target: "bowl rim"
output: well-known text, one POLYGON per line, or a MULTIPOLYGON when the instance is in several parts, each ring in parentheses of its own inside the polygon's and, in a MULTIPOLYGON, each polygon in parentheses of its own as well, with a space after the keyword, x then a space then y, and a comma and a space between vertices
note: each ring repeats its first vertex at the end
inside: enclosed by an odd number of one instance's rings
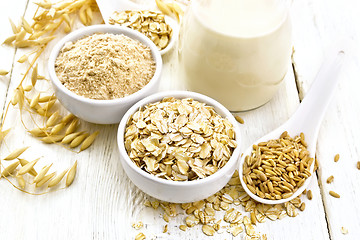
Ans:
POLYGON ((160 52, 152 41, 144 35, 139 32, 126 27, 111 25, 99 24, 90 26, 83 27, 72 32, 63 37, 52 49, 48 61, 48 70, 51 82, 60 90, 70 97, 80 102, 103 106, 104 105, 115 105, 123 103, 127 103, 136 101, 150 89, 160 81, 162 66, 162 60, 160 52), (136 92, 122 98, 118 98, 107 100, 90 99, 80 95, 78 95, 67 88, 61 83, 55 72, 55 61, 65 43, 70 42, 95 34, 96 33, 105 33, 122 34, 135 40, 139 41, 150 48, 152 56, 155 62, 156 66, 154 74, 148 83, 142 88, 136 92))
POLYGON ((239 125, 230 111, 217 101, 209 97, 199 93, 179 90, 173 91, 164 91, 153 94, 139 101, 130 108, 124 115, 119 124, 117 136, 117 142, 120 155, 127 164, 137 173, 146 179, 167 185, 180 187, 202 185, 213 181, 221 177, 234 165, 236 170, 238 165, 238 161, 240 157, 241 133, 239 125), (125 127, 130 116, 141 107, 149 103, 153 103, 159 101, 165 97, 173 97, 179 99, 192 98, 200 102, 203 102, 210 106, 213 106, 218 114, 228 119, 233 124, 235 135, 235 141, 237 142, 237 146, 234 150, 228 162, 220 169, 213 174, 202 179, 190 181, 176 181, 159 178, 139 168, 129 157, 125 149, 124 140, 125 127))

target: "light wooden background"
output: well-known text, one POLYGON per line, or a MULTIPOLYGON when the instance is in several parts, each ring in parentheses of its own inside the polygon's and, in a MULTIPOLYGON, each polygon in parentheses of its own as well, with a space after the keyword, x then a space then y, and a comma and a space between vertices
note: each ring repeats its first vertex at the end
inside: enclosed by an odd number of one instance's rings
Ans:
MULTIPOLYGON (((289 72, 278 94, 266 105, 256 110, 239 114, 246 122, 241 127, 243 135, 243 148, 247 147, 253 141, 280 125, 290 117, 309 88, 323 60, 327 48, 339 39, 345 39, 346 57, 339 86, 326 114, 319 135, 317 153, 320 164, 320 169, 317 175, 313 177, 310 187, 314 196, 312 201, 306 200, 306 210, 294 218, 287 217, 278 221, 258 224, 257 231, 268 234, 268 239, 316 239, 351 239, 355 240, 360 238, 360 171, 356 169, 356 162, 360 160, 360 93, 360 2, 356 0, 294 0, 291 7, 294 41, 294 52, 292 61, 289 65, 289 72), (334 190, 342 196, 339 200, 329 196, 328 190, 334 190), (331 184, 326 184, 326 178, 333 174, 336 180, 331 184), (337 152, 341 155, 339 162, 333 163, 333 157, 337 152), (341 227, 347 228, 349 232, 346 236, 340 232, 341 227)), ((179 216, 169 224, 169 233, 163 234, 162 230, 165 223, 158 212, 145 208, 142 204, 145 196, 128 179, 122 169, 116 144, 116 125, 105 126, 83 123, 83 128, 102 131, 95 143, 90 149, 80 154, 74 154, 58 146, 46 145, 28 135, 20 123, 18 110, 10 110, 5 126, 13 129, 0 149, 1 159, 11 150, 21 146, 32 146, 24 155, 28 159, 44 156, 39 162, 41 166, 53 162, 58 171, 68 167, 78 160, 78 171, 75 181, 70 188, 41 196, 31 196, 16 190, 4 179, 0 179, 0 239, 133 239, 138 232, 130 226, 133 221, 142 220, 146 225, 141 231, 150 239, 211 239, 203 235, 198 227, 183 232, 177 228, 183 221, 184 216, 179 216)), ((17 63, 18 58, 24 54, 24 50, 15 50, 6 46, 0 46, 0 68, 11 70, 10 74, 0 78, 0 113, 11 97, 13 89, 17 86, 25 70, 24 66, 17 63)), ((1 43, 11 32, 8 17, 16 21, 23 15, 29 20, 33 14, 36 6, 29 0, 0 1, 1 43)), ((177 61, 176 50, 164 56, 164 68, 161 89, 184 89, 177 76, 177 61)), ((40 73, 45 75, 48 52, 40 60, 40 73)), ((233 239, 230 234, 215 235, 212 239, 233 239)))

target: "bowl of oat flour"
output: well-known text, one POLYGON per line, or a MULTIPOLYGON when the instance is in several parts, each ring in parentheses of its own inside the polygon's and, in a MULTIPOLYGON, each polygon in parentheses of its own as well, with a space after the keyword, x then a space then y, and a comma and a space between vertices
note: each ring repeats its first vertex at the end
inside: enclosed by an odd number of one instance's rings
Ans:
POLYGON ((119 122, 126 111, 136 102, 153 93, 157 92, 162 68, 162 61, 160 53, 155 44, 144 35, 128 28, 118 26, 97 25, 85 27, 71 33, 63 38, 53 49, 49 58, 48 67, 51 81, 57 97, 64 107, 78 117, 87 121, 100 124, 111 124, 119 122))

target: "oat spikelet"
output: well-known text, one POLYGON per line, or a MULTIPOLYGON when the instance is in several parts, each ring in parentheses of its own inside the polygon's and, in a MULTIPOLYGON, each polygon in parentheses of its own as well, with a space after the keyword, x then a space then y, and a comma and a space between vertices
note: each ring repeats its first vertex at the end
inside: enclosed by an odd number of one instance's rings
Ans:
POLYGON ((18 41, 14 43, 14 46, 19 48, 23 48, 32 47, 36 45, 33 40, 20 40, 22 41, 18 41))
POLYGON ((46 127, 50 127, 56 124, 57 121, 59 117, 59 111, 57 111, 53 113, 49 118, 46 123, 46 127))
POLYGON ((21 168, 18 173, 20 175, 22 175, 29 172, 34 166, 38 161, 39 159, 40 158, 36 159, 28 163, 21 168))
POLYGON ((30 34, 34 31, 33 30, 30 26, 28 22, 26 21, 24 17, 21 17, 22 21, 22 26, 25 31, 30 34))
POLYGON ((56 176, 56 177, 52 179, 48 185, 48 188, 56 186, 63 178, 68 171, 69 170, 65 170, 60 174, 56 176))
POLYGON ((48 102, 47 102, 42 109, 43 111, 47 112, 52 108, 56 101, 57 100, 52 100, 48 102))
POLYGON ((28 92, 32 90, 33 86, 32 85, 28 85, 24 87, 24 91, 28 92))
POLYGON ((9 72, 9 71, 2 69, 0 69, 0 75, 3 76, 8 74, 9 72))
POLYGON ((31 82, 34 87, 37 81, 38 71, 38 65, 37 63, 32 72, 31 78, 31 82))
POLYGON ((34 43, 38 45, 44 45, 48 43, 56 37, 57 36, 48 36, 50 37, 46 37, 36 40, 34 40, 34 43))
POLYGON ((24 63, 27 59, 28 61, 28 57, 25 53, 23 56, 18 59, 19 64, 20 63, 24 63))
POLYGON ((77 137, 70 143, 70 147, 73 148, 74 148, 80 145, 85 139, 86 138, 87 138, 89 134, 87 133, 85 133, 77 137))
POLYGON ((16 35, 13 35, 7 38, 3 41, 3 44, 9 45, 16 39, 16 35))
POLYGON ((74 164, 70 169, 67 175, 66 180, 66 187, 70 186, 72 183, 74 179, 76 174, 77 164, 77 159, 74 164))
POLYGON ((34 2, 34 4, 35 4, 42 8, 46 9, 50 9, 52 5, 53 4, 46 2, 34 2))
POLYGON ((20 90, 16 89, 15 88, 13 96, 11 100, 11 104, 14 106, 18 104, 20 100, 20 96, 19 91, 20 90))
POLYGON ((36 32, 32 34, 31 33, 31 37, 30 35, 28 39, 31 40, 33 40, 37 39, 41 36, 45 34, 45 31, 38 31, 40 32, 36 32))
POLYGON ((52 178, 55 176, 55 172, 52 173, 47 175, 43 177, 43 179, 37 183, 36 182, 36 187, 40 187, 42 186, 52 178))
POLYGON ((11 164, 5 168, 2 172, 0 177, 3 176, 1 177, 6 177, 13 173, 19 164, 19 162, 15 162, 11 164))
POLYGON ((46 128, 36 128, 34 129, 33 129, 29 131, 28 132, 34 136, 37 137, 43 137, 47 136, 46 132, 47 133, 46 129, 47 130, 46 128))
POLYGON ((25 189, 26 182, 25 181, 22 175, 17 175, 16 177, 18 184, 21 189, 25 189))
POLYGON ((16 34, 20 31, 20 28, 15 25, 13 21, 9 18, 9 20, 13 33, 16 34))
POLYGON ((4 160, 12 160, 18 157, 25 151, 30 147, 22 147, 24 148, 20 148, 15 150, 6 157, 5 156, 4 160))
MULTIPOLYGON (((56 97, 53 95, 49 96, 44 96, 39 98, 39 103, 50 102, 48 101, 56 100, 56 97)), ((39 80, 39 77, 38 78, 39 80)))
POLYGON ((84 140, 80 148, 80 151, 82 151, 86 149, 91 146, 91 145, 94 141, 96 137, 99 133, 99 131, 97 131, 93 133, 84 140))
POLYGON ((24 38, 26 35, 26 31, 24 30, 16 34, 15 40, 15 44, 13 45, 17 46, 17 44, 21 42, 24 38))
MULTIPOLYGON (((27 160, 23 159, 19 159, 21 158, 18 159, 20 164, 22 165, 20 166, 24 166, 29 163, 27 160)), ((34 168, 31 168, 28 173, 34 176, 34 178, 37 174, 37 173, 34 168)))
POLYGON ((87 25, 87 20, 85 10, 86 12, 86 5, 83 5, 80 10, 79 13, 79 18, 81 22, 83 25, 87 25))
POLYGON ((30 106, 32 108, 34 108, 38 103, 40 97, 40 93, 38 93, 31 99, 30 106))
POLYGON ((62 118, 61 123, 67 124, 67 123, 71 121, 76 117, 71 113, 66 116, 62 118))
POLYGON ((160 10, 162 12, 167 15, 170 15, 171 13, 171 9, 161 0, 155 0, 157 6, 160 10))
POLYGON ((52 129, 50 133, 52 135, 54 135, 60 132, 65 126, 65 125, 64 123, 60 123, 56 125, 52 128, 52 129))
POLYGON ((33 182, 33 183, 37 183, 41 181, 45 176, 53 164, 50 164, 50 165, 43 167, 43 168, 34 179, 33 182))
POLYGON ((76 133, 72 133, 68 135, 67 135, 62 139, 61 143, 65 144, 69 144, 71 142, 78 136, 81 134, 83 134, 83 132, 74 132, 76 133))
POLYGON ((85 11, 87 19, 87 23, 90 24, 91 24, 91 23, 93 19, 93 13, 91 7, 88 6, 85 11))
POLYGON ((74 132, 75 132, 76 128, 77 128, 78 120, 79 119, 74 119, 71 123, 67 129, 65 133, 65 135, 68 135, 74 132))
POLYGON ((48 136, 41 139, 41 141, 43 141, 45 143, 49 144, 61 141, 64 137, 63 135, 50 135, 52 136, 48 136))
POLYGON ((0 130, 0 142, 3 140, 10 131, 10 129, 8 129, 4 131, 3 132, 1 127, 0 130))

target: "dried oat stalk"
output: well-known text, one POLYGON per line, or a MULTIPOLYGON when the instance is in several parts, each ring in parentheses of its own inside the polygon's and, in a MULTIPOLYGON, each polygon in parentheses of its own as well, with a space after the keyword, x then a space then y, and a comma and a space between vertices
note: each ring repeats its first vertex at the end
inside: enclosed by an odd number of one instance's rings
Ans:
MULTIPOLYGON (((31 51, 20 57, 19 63, 25 63, 29 66, 25 72, 19 84, 15 89, 12 98, 1 117, 0 132, 0 144, 11 129, 3 130, 3 128, 10 104, 19 108, 22 123, 32 136, 38 137, 46 143, 55 143, 60 141, 67 135, 62 132, 68 123, 72 120, 73 116, 69 116, 62 118, 59 113, 54 116, 53 106, 57 100, 52 94, 40 96, 40 92, 36 88, 36 83, 40 80, 45 80, 44 76, 39 75, 37 64, 38 59, 45 49, 48 43, 56 37, 54 34, 62 29, 66 32, 71 31, 73 22, 80 15, 85 25, 91 24, 93 17, 93 12, 97 12, 98 8, 95 0, 83 0, 57 1, 53 3, 45 1, 35 3, 39 7, 30 22, 22 17, 19 26, 10 20, 10 23, 14 34, 5 39, 4 44, 20 48, 31 48, 31 51), (22 118, 24 112, 28 112, 33 122, 37 127, 29 131, 22 118), (44 126, 34 120, 33 115, 36 114, 44 117, 42 122, 44 126), (25 84, 26 80, 29 83, 25 84)), ((6 157, 8 161, 20 161, 11 164, 6 167, 1 165, 3 176, 16 188, 26 193, 34 194, 24 190, 28 185, 22 177, 23 174, 30 174, 36 178, 37 173, 31 165, 35 165, 37 161, 28 162, 27 160, 18 158, 22 153, 21 149, 12 153, 6 157), (19 186, 11 182, 7 177, 16 174, 19 186), (23 167, 17 171, 18 163, 23 167)), ((37 181, 38 186, 50 182, 52 186, 56 186, 64 176, 52 178, 55 174, 48 174, 43 177, 47 177, 47 181, 37 181)), ((88 139, 82 150, 90 146, 94 140, 94 134, 91 139, 88 139)), ((0 75, 6 75, 10 72, 6 70, 0 70, 0 75)), ((69 142, 65 144, 71 144, 71 140, 69 142)))
MULTIPOLYGON (((57 176, 55 172, 47 174, 53 164, 46 166, 42 167, 38 174, 34 169, 37 165, 40 159, 38 158, 34 160, 30 161, 23 159, 18 158, 14 158, 10 164, 5 167, 1 165, 4 168, 0 176, 8 181, 16 188, 22 191, 22 192, 34 195, 39 195, 47 193, 46 188, 43 188, 46 184, 48 188, 60 187, 59 186, 66 173, 68 174, 66 181, 64 185, 67 187, 71 184, 75 177, 76 171, 77 161, 69 171, 67 169, 62 172, 57 176), (12 178, 16 179, 17 184, 12 182, 11 179, 12 178), (36 191, 33 189, 40 189, 41 192, 36 191), (24 178, 25 175, 29 175, 29 177, 24 178)), ((28 149, 26 148, 20 148, 21 150, 16 150, 9 155, 16 153, 20 153, 15 155, 21 155, 22 149, 28 149)))
POLYGON ((180 22, 180 18, 184 15, 184 11, 182 9, 179 4, 178 4, 174 1, 155 0, 156 4, 160 11, 164 13, 165 15, 174 16, 175 16, 178 22, 180 22))

